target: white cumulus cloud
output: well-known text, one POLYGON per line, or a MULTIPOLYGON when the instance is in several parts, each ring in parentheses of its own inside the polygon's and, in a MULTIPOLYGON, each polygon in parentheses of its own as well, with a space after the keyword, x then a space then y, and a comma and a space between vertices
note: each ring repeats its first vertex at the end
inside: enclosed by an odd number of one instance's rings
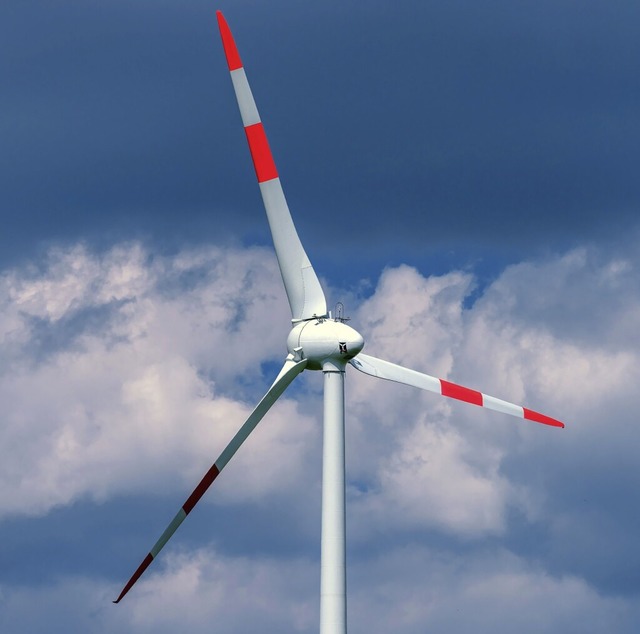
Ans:
MULTIPOLYGON (((253 409, 256 390, 251 384, 269 384, 273 377, 261 378, 260 363, 284 359, 287 312, 273 257, 263 250, 229 251, 213 249, 181 254, 173 258, 153 258, 140 245, 121 245, 104 254, 93 254, 81 246, 65 251, 55 250, 41 267, 8 271, 0 278, 4 361, 0 381, 3 424, 1 429, 0 506, 2 514, 37 514, 86 496, 99 500, 118 494, 174 487, 177 475, 182 487, 194 485, 253 409), (234 381, 252 394, 247 403, 234 381), (279 322, 285 326, 281 340, 272 334, 280 329, 279 322)), ((312 419, 297 412, 293 402, 285 398, 270 414, 270 422, 237 459, 242 464, 253 459, 254 469, 240 470, 233 493, 237 498, 252 497, 284 487, 301 474, 309 443, 316 434, 312 419)))
MULTIPOLYGON (((356 309, 351 323, 365 335, 367 353, 507 399, 566 421, 566 430, 553 429, 347 370, 347 402, 351 622, 354 629, 403 632, 480 630, 536 632, 575 631, 633 631, 639 586, 630 571, 640 566, 635 547, 638 524, 634 505, 637 477, 640 360, 635 323, 640 304, 637 257, 579 249, 554 257, 510 266, 478 294, 470 272, 428 276, 406 265, 384 271, 373 294, 356 309)), ((3 517, 41 516, 84 499, 108 504, 132 493, 142 496, 161 491, 188 493, 250 412, 282 362, 289 315, 275 260, 265 249, 202 249, 159 257, 138 244, 124 244, 100 254, 81 246, 52 251, 43 263, 5 271, 0 280, 2 365, 0 369, 0 511, 3 517)), ((309 549, 310 518, 286 526, 297 552, 264 553, 264 543, 247 553, 225 552, 225 534, 217 533, 215 547, 190 548, 188 541, 167 550, 115 613, 96 607, 96 631, 174 631, 186 622, 192 632, 204 631, 217 617, 221 631, 307 632, 317 630, 318 551, 309 549)), ((218 504, 270 509, 269 501, 287 499, 293 516, 319 516, 320 375, 305 372, 233 459, 211 498, 218 504)), ((65 593, 80 593, 91 607, 114 597, 121 586, 92 573, 85 579, 62 575, 41 588, 4 584, 1 599, 9 623, 35 623, 38 615, 19 614, 29 602, 63 602, 58 621, 85 623, 87 612, 65 603, 65 593)))

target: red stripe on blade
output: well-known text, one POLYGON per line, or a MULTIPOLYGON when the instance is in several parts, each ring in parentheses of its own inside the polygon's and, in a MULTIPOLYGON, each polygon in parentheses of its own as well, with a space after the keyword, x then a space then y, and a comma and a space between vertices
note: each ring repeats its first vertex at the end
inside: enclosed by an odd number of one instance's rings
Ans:
POLYGON ((245 131, 249 145, 252 158, 259 184, 260 183, 279 177, 277 171, 262 123, 256 123, 256 124, 245 127, 245 131))
POLYGON ((453 398, 473 404, 481 406, 483 405, 483 400, 482 393, 456 384, 440 379, 441 385, 441 395, 453 398))
POLYGON ((219 473, 219 468, 214 464, 205 475, 196 488, 182 507, 186 514, 188 515, 215 479, 219 473))
POLYGON ((565 427, 564 423, 552 418, 534 411, 530 410, 526 408, 523 408, 524 414, 525 419, 556 427, 564 428, 565 427))
POLYGON ((118 598, 112 603, 119 603, 120 601, 127 593, 140 577, 149 566, 153 560, 153 556, 149 553, 140 565, 124 588, 118 598))
POLYGON ((218 24, 229 69, 231 71, 235 70, 242 67, 242 63, 234 39, 227 23, 223 15, 220 11, 217 11, 217 16, 218 24))

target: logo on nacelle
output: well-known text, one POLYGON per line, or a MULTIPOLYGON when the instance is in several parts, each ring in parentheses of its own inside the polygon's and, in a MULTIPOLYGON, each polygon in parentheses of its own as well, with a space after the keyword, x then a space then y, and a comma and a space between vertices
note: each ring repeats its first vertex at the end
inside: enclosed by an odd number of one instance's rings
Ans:
POLYGON ((347 354, 348 350, 347 351, 347 346, 346 342, 338 342, 339 344, 339 353, 342 354, 347 354))

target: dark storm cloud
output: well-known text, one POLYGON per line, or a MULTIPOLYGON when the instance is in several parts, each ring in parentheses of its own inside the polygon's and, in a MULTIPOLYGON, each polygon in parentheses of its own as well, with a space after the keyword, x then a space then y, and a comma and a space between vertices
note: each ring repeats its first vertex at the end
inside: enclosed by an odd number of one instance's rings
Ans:
MULTIPOLYGON (((302 235, 310 235, 338 273, 347 260, 342 250, 356 238, 371 248, 362 261, 412 259, 418 263, 449 254, 501 258, 621 232, 634 223, 640 190, 634 170, 640 159, 639 91, 635 65, 640 49, 634 26, 640 17, 636 3, 504 2, 475 3, 462 0, 448 3, 368 3, 366 11, 331 1, 311 8, 293 3, 220 2, 236 35, 292 206, 297 210, 302 235)), ((3 85, 0 166, 3 260, 12 259, 47 241, 86 237, 107 243, 122 236, 146 236, 171 247, 182 241, 267 240, 266 229, 216 29, 212 2, 54 3, 12 0, 0 9, 0 81, 3 85)))
POLYGON ((212 27, 177 6, 126 5, 119 2, 103 5, 70 2, 58 4, 26 2, 4 9, 4 77, 10 92, 4 97, 3 214, 23 241, 33 236, 34 240, 110 232, 115 235, 143 230, 160 238, 172 223, 171 213, 184 219, 184 210, 202 205, 202 184, 198 184, 211 169, 211 160, 201 158, 215 146, 215 129, 198 129, 215 99, 203 76, 212 74, 205 63, 212 58, 212 27), (211 49, 208 53, 201 49, 203 44, 211 49))

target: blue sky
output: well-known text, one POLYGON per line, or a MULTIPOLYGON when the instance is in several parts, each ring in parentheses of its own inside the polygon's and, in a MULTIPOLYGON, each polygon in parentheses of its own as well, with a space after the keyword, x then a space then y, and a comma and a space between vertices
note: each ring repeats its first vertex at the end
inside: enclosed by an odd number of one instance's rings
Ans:
POLYGON ((637 256, 640 149, 637 2, 392 2, 302 4, 294 2, 98 2, 9 0, 0 7, 1 130, 0 356, 0 630, 5 631, 129 632, 216 631, 317 632, 319 576, 321 376, 305 372, 259 427, 143 579, 118 607, 110 603, 179 506, 269 385, 284 356, 289 315, 217 30, 214 10, 222 9, 235 35, 301 237, 332 303, 341 300, 366 340, 366 352, 529 406, 566 421, 566 430, 554 430, 348 373, 349 626, 352 631, 437 632, 635 632, 640 591, 637 490, 640 285, 637 256))

